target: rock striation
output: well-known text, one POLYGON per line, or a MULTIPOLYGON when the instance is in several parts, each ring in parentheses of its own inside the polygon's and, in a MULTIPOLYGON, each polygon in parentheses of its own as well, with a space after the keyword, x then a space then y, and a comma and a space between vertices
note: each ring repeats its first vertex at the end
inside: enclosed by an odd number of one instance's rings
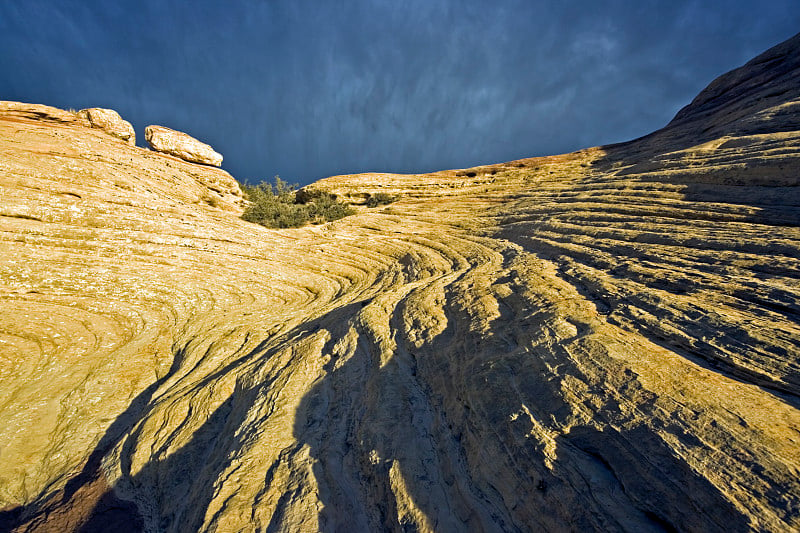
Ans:
POLYGON ((135 145, 135 132, 131 124, 123 119, 115 110, 100 108, 90 108, 79 110, 78 116, 87 120, 92 126, 100 129, 113 136, 125 141, 131 145, 135 145))
POLYGON ((195 139, 184 133, 160 126, 150 125, 145 128, 145 139, 154 150, 175 156, 187 161, 215 166, 220 166, 223 159, 222 155, 214 151, 212 147, 195 139))
POLYGON ((16 531, 792 531, 800 529, 800 356, 800 88, 791 65, 800 58, 800 35, 715 82, 713 91, 663 129, 636 141, 564 154, 424 175, 369 174, 322 179, 313 186, 354 200, 379 191, 402 196, 398 202, 324 225, 273 231, 239 220, 240 204, 226 199, 222 210, 202 200, 211 190, 196 176, 219 171, 123 144, 52 111, 0 103, 0 529, 16 531))

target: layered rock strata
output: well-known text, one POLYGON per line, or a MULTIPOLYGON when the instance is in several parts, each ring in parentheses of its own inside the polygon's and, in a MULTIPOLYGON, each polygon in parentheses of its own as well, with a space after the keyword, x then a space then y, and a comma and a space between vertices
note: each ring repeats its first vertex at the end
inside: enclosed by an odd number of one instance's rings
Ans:
POLYGON ((154 150, 175 156, 187 161, 215 166, 220 166, 223 159, 222 155, 214 151, 212 147, 182 132, 176 131, 162 126, 150 125, 145 128, 145 139, 154 150))
POLYGON ((0 105, 0 427, 0 528, 27 531, 135 529, 145 531, 790 531, 800 528, 800 194, 800 87, 790 66, 800 57, 799 36, 719 80, 665 129, 637 141, 555 156, 418 176, 375 174, 328 178, 313 186, 348 199, 386 191, 401 200, 327 225, 272 231, 240 221, 235 201, 218 210, 201 199, 207 188, 189 173, 210 170, 119 143, 92 129, 0 105))

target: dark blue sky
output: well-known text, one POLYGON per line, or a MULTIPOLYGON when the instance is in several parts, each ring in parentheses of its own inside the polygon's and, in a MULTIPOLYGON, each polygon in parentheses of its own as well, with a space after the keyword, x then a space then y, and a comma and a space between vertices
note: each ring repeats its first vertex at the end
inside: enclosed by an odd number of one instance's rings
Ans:
POLYGON ((467 0, 253 1, 112 1, 27 0, 0 2, 0 99, 44 103, 64 108, 111 107, 133 123, 141 145, 145 125, 158 124, 182 130, 208 143, 225 156, 223 166, 238 178, 251 181, 278 175, 301 185, 328 175, 368 171, 421 172, 571 151, 583 147, 632 139, 661 127, 714 78, 800 31, 800 0, 724 1, 471 1, 467 0))

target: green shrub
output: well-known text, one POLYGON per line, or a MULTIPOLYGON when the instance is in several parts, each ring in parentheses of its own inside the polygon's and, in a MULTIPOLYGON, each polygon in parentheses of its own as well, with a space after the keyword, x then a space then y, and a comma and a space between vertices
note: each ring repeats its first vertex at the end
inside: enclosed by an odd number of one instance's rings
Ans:
POLYGON ((336 200, 336 196, 311 187, 305 187, 295 192, 295 203, 302 204, 306 204, 323 195, 327 195, 336 200))
POLYGON ((336 197, 332 194, 323 192, 317 196, 307 204, 308 208, 309 217, 313 222, 318 223, 340 219, 355 213, 355 211, 350 205, 337 201, 336 197))
POLYGON ((380 205, 386 205, 395 202, 398 198, 395 196, 385 193, 380 192, 372 194, 367 198, 366 202, 366 206, 370 208, 378 207, 380 205))
POLYGON ((300 227, 310 222, 321 223, 340 219, 355 212, 351 206, 337 201, 335 196, 328 193, 316 191, 311 199, 307 195, 297 198, 296 185, 290 185, 276 176, 274 186, 267 181, 254 186, 244 186, 243 190, 247 198, 251 203, 245 210, 242 216, 244 220, 273 228, 300 227), (299 199, 304 199, 304 203, 297 203, 299 199))

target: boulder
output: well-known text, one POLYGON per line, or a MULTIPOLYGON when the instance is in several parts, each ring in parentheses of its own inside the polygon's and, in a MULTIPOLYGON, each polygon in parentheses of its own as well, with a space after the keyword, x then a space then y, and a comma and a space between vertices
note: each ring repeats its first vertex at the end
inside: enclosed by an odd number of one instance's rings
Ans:
POLYGON ((214 151, 212 147, 184 133, 160 126, 150 125, 145 128, 145 138, 151 147, 156 151, 173 155, 190 162, 201 163, 220 167, 223 159, 222 155, 214 151))
POLYGON ((79 116, 88 120, 93 127, 101 129, 113 136, 123 140, 131 145, 135 145, 135 132, 131 124, 123 119, 117 112, 111 109, 97 108, 82 109, 78 113, 79 116))

